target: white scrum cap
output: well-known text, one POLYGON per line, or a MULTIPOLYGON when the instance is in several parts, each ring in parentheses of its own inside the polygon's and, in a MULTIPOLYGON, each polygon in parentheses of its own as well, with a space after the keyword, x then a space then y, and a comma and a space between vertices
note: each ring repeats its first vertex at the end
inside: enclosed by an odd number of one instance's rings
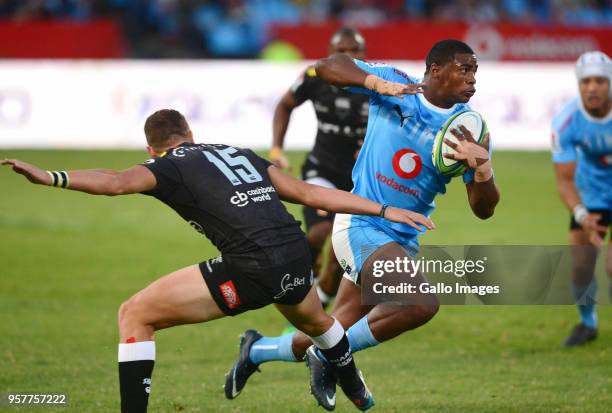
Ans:
POLYGON ((612 62, 608 56, 604 53, 599 51, 590 51, 582 54, 577 60, 575 70, 577 79, 580 80, 584 78, 595 76, 596 77, 606 77, 610 80, 612 77, 612 62))

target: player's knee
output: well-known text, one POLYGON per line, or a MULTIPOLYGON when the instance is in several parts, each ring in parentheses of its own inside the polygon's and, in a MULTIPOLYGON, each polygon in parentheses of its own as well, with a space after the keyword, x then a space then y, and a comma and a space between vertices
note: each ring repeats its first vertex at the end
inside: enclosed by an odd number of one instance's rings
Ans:
POLYGON ((310 319, 298 327, 302 332, 311 337, 316 337, 321 335, 325 333, 330 327, 333 323, 328 316, 324 316, 310 319))
POLYGON ((414 316, 420 323, 424 324, 428 322, 436 315, 439 310, 440 306, 439 302, 437 298, 433 297, 432 301, 425 304, 419 304, 414 306, 414 316))
POLYGON ((423 306, 424 308, 422 309, 423 319, 427 321, 431 320, 438 312, 440 308, 440 304, 437 301, 435 304, 431 304, 429 305, 423 306))
POLYGON ((142 301, 138 294, 136 294, 121 304, 118 314, 118 318, 120 329, 138 322, 138 320, 142 318, 142 301))

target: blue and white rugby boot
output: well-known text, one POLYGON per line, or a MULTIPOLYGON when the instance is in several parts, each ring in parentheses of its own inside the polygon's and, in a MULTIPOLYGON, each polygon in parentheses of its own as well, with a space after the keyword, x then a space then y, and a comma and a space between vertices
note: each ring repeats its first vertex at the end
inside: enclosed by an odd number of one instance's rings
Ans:
POLYGON ((225 394, 228 399, 234 399, 240 394, 250 376, 256 371, 260 371, 257 364, 253 363, 249 358, 250 349, 254 343, 264 336, 260 335, 256 330, 248 329, 241 335, 240 344, 239 357, 237 361, 226 375, 226 379, 224 387, 225 394))

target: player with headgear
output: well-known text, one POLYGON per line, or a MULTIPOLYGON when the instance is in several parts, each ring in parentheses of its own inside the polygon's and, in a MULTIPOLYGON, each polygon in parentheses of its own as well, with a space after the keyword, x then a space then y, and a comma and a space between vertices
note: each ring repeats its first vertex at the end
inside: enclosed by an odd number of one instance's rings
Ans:
MULTIPOLYGON (((284 169, 291 169, 291 164, 283 153, 283 146, 286 132, 290 122, 292 111, 308 100, 312 102, 317 120, 317 129, 314 147, 308 153, 301 170, 302 179, 309 183, 348 191, 352 189, 351 173, 360 147, 366 132, 368 111, 368 97, 362 94, 355 94, 328 83, 317 76, 314 66, 310 66, 300 76, 283 96, 276 106, 273 119, 273 142, 269 159, 276 165, 284 169)), ((315 209, 305 206, 303 212, 308 241, 311 251, 317 286, 317 291, 322 302, 326 304, 335 296, 341 277, 342 272, 331 250, 327 252, 328 262, 322 263, 323 248, 331 234, 334 215, 325 211, 315 209)), ((360 32, 352 28, 341 28, 332 35, 329 46, 329 54, 343 53, 354 58, 363 59, 365 55, 365 41, 360 32)))
MULTIPOLYGON (((435 209, 435 196, 444 193, 451 178, 441 174, 433 164, 431 157, 435 134, 451 115, 470 109, 466 104, 475 93, 477 59, 471 48, 461 41, 449 39, 434 44, 427 55, 425 74, 422 82, 394 67, 380 63, 367 63, 339 53, 320 61, 315 65, 318 76, 331 83, 369 96, 370 106, 367 133, 352 174, 354 186, 352 192, 387 205, 411 208, 427 216, 435 209)), ((438 311, 439 303, 433 294, 415 294, 411 305, 386 302, 372 306, 361 305, 361 286, 364 277, 372 277, 374 262, 410 259, 418 252, 420 232, 401 224, 387 223, 377 217, 363 217, 347 214, 338 214, 335 219, 332 238, 335 253, 345 272, 340 285, 332 313, 346 328, 352 351, 356 352, 374 346, 427 323, 438 311)), ((251 363, 258 364, 273 360, 298 361, 304 353, 311 368, 311 383, 315 383, 315 397, 325 409, 335 409, 335 381, 324 356, 310 346, 312 341, 300 333, 277 337, 263 337, 253 341, 251 348, 244 351, 251 363)), ((452 130, 459 143, 446 142, 457 151, 445 156, 465 163, 468 168, 463 176, 469 205, 476 216, 484 220, 491 217, 499 200, 499 192, 495 183, 489 152, 489 137, 485 137, 482 143, 476 142, 468 129, 452 130)), ((427 282, 422 274, 417 273, 413 280, 417 284, 427 282)), ((255 337, 261 336, 253 330, 249 331, 255 337)))
MULTIPOLYGON (((159 110, 147 118, 144 127, 151 159, 123 171, 100 169, 69 171, 46 171, 19 160, 0 161, 33 183, 70 189, 97 195, 122 195, 140 193, 154 197, 173 209, 196 230, 211 240, 221 253, 219 257, 180 269, 157 280, 122 304, 119 310, 119 329, 120 341, 118 352, 121 404, 122 413, 139 413, 147 410, 153 368, 156 355, 154 336, 156 331, 179 325, 204 322, 273 304, 294 325, 308 335, 325 357, 329 359, 347 397, 362 411, 373 405, 373 399, 360 373, 356 368, 344 329, 339 322, 325 313, 313 288, 310 254, 306 240, 298 222, 288 213, 280 199, 334 212, 376 215, 417 228, 421 225, 432 229, 433 223, 423 215, 396 208, 390 208, 347 192, 311 185, 287 175, 251 151, 220 144, 196 144, 189 126, 183 115, 173 110, 159 110)), ((232 370, 225 388, 227 397, 234 397, 243 389, 235 377, 242 377, 251 366, 244 364, 232 370)))
MULTIPOLYGON (((568 347, 582 345, 597 338, 597 318, 595 305, 596 301, 597 283, 594 274, 599 249, 603 246, 608 231, 612 223, 612 110, 611 91, 612 62, 606 54, 599 51, 591 51, 581 55, 576 62, 575 71, 580 95, 567 103, 554 117, 552 123, 552 157, 554 164, 559 194, 571 213, 570 222, 569 241, 572 246, 573 265, 572 274, 572 286, 581 321, 574 327, 564 343, 568 347)), ((607 271, 612 279, 612 242, 608 246, 607 271)), ((612 298, 612 285, 610 285, 610 295, 612 298)))

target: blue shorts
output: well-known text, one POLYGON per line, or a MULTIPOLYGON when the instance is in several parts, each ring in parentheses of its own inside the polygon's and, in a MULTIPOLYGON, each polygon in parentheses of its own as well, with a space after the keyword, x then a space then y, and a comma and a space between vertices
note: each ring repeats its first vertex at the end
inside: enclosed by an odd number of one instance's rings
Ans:
POLYGON ((344 271, 344 277, 359 285, 359 274, 364 263, 370 255, 382 246, 391 242, 396 242, 406 249, 411 256, 415 256, 419 248, 417 235, 398 232, 391 229, 378 226, 357 216, 346 214, 336 214, 334 222, 332 238, 333 249, 337 259, 344 271))

